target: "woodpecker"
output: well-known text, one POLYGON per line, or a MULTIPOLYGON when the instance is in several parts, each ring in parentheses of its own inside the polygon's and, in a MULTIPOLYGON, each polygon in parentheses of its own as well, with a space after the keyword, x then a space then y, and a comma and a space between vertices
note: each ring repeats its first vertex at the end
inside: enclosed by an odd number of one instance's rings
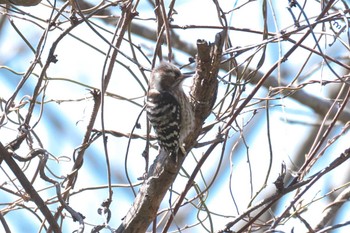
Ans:
POLYGON ((187 75, 183 75, 179 69, 171 63, 163 62, 152 71, 149 84, 149 90, 147 94, 147 105, 146 107, 148 119, 153 127, 160 147, 164 149, 172 157, 176 156, 179 148, 185 156, 186 154, 183 143, 186 138, 193 129, 194 123, 194 115, 192 106, 182 88, 182 81, 189 76, 187 75))

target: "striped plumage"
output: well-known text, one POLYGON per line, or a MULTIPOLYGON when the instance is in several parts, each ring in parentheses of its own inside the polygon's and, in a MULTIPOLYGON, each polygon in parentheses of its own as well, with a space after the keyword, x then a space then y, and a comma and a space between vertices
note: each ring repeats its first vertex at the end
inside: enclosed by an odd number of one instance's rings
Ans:
POLYGON ((187 97, 183 91, 181 84, 185 77, 178 68, 171 64, 163 62, 151 72, 150 87, 147 96, 147 114, 150 122, 154 129, 160 147, 169 153, 169 155, 176 155, 180 147, 185 154, 183 148, 183 142, 193 128, 194 119, 192 107, 187 97))

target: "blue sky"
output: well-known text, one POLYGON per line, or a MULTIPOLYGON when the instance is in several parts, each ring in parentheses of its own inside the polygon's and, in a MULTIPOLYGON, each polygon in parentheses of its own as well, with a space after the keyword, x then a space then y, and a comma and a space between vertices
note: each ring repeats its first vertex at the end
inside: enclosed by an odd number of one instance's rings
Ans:
MULTIPOLYGON (((44 105, 43 115, 35 129, 44 147, 61 160, 57 163, 54 159, 50 163, 56 175, 63 176, 71 172, 73 152, 80 145, 93 105, 89 87, 100 88, 105 55, 96 50, 67 35, 59 44, 55 53, 59 62, 50 65, 47 75, 50 79, 46 90, 45 101, 54 100, 44 105)), ((232 193, 241 213, 246 209, 251 197, 262 187, 267 170, 270 153, 267 142, 267 120, 264 101, 259 105, 249 107, 236 124, 242 126, 249 122, 242 133, 232 130, 217 179, 207 198, 208 208, 214 212, 233 216, 237 215, 231 195, 232 193), (252 109, 258 109, 256 117, 251 121, 252 109), (249 168, 254 172, 251 178, 249 168), (246 141, 246 147, 243 142, 242 135, 246 141), (251 194, 251 185, 255 188, 251 194)), ((270 178, 267 182, 267 187, 259 196, 258 201, 275 191, 273 181, 277 178, 282 161, 286 163, 289 172, 298 171, 293 160, 309 134, 320 121, 317 115, 307 107, 289 98, 270 101, 269 116, 274 155, 270 178)), ((107 91, 131 99, 140 105, 131 104, 127 101, 116 98, 106 97, 104 105, 104 117, 105 129, 126 133, 131 131, 142 109, 145 93, 131 73, 120 65, 116 65, 107 91)), ((0 35, 0 77, 0 98, 8 99, 26 70, 34 59, 34 55, 7 21, 0 35), (17 75, 7 70, 7 67, 22 74, 17 75)), ((111 208, 115 210, 109 225, 116 228, 132 203, 133 197, 131 190, 120 186, 127 183, 124 170, 124 162, 128 139, 108 135, 108 151, 112 167, 112 183, 116 184, 111 208)), ((206 25, 219 26, 215 9, 212 1, 193 0, 195 1, 178 1, 175 8, 177 12, 172 23, 176 25, 206 25)), ((73 192, 83 188, 106 184, 106 168, 102 141, 100 137, 86 152, 84 166, 79 172, 79 179, 73 192)), ((98 224, 104 220, 95 211, 108 195, 108 189, 99 189, 76 194, 71 197, 70 203, 73 208, 85 215, 87 223, 98 224)), ((229 24, 237 28, 246 29, 262 30, 261 1, 254 1, 229 13, 229 24)), ((270 1, 268 5, 269 13, 269 31, 277 32, 283 29, 292 30, 293 20, 287 10, 287 1, 270 1)), ((333 188, 347 182, 343 174, 347 174, 348 164, 342 166, 315 185, 305 196, 304 204, 331 191, 324 188, 326 184, 333 188)), ((139 182, 137 178, 143 176, 145 163, 141 156, 146 143, 139 139, 132 140, 128 158, 128 172, 133 183, 139 182)), ((297 73, 308 55, 307 51, 299 49, 272 74, 289 82, 297 73)), ((197 39, 213 40, 218 29, 177 29, 175 32, 188 43, 195 45, 197 39)), ((102 51, 106 52, 109 46, 87 26, 83 24, 72 31, 74 35, 102 51)), ((203 177, 198 177, 197 181, 202 190, 211 179, 218 166, 222 147, 217 147, 203 167, 203 177)), ((28 21, 13 17, 15 23, 35 49, 43 30, 28 21)), ((350 136, 348 132, 328 151, 312 170, 314 172, 323 168, 346 148, 350 136)), ((253 45, 262 42, 262 35, 232 30, 230 34, 233 48, 253 45)), ((268 46, 266 61, 259 71, 266 72, 277 59, 291 47, 291 43, 276 43, 268 46)), ((22 217, 23 210, 13 212, 5 217, 17 232, 23 232, 22 226, 34 225, 32 232, 36 232, 38 228, 33 218, 22 217), (14 224, 20 217, 23 224, 14 224)), ((41 70, 38 66, 17 96, 15 104, 31 95, 41 70)), ((140 19, 134 20, 152 29, 157 25, 151 20, 142 20, 153 16, 153 9, 143 2, 138 9, 140 19)), ((16 137, 18 125, 9 122, 0 129, 0 140, 4 145, 16 137)), ((311 205, 305 218, 313 225, 319 218, 312 217, 321 213, 327 204, 325 197, 311 205)), ((154 42, 142 38, 132 34, 133 43, 141 46, 148 58, 152 58, 154 42)), ((339 41, 329 47, 326 42, 333 40, 330 36, 322 43, 326 52, 333 57, 344 55, 344 48, 339 41)), ((43 5, 29 8, 23 8, 39 18, 47 19, 50 13, 49 8, 43 5)), ((328 98, 329 88, 318 85, 309 85, 306 90, 321 98, 328 98)), ((56 29, 49 33, 42 57, 44 63, 51 45, 60 34, 60 30, 56 29)), ((296 232, 305 230, 297 219, 290 221, 279 229, 288 232, 294 227, 296 232)), ((302 81, 332 77, 328 69, 320 69, 302 81)), ((240 1, 220 1, 221 6, 225 12, 246 2, 240 1)), ((219 230, 231 219, 212 214, 215 227, 219 230)), ((197 222, 195 209, 188 206, 184 208, 184 213, 188 212, 188 226, 197 222)), ((305 11, 309 15, 317 15, 319 11, 319 3, 309 1, 305 11)), ((182 64, 187 63, 189 57, 196 54, 186 54, 174 49, 176 61, 182 64)), ((118 60, 129 66, 137 77, 141 77, 141 73, 136 65, 119 55, 118 60)), ((197 163, 190 154, 183 166, 189 174, 197 163)), ((146 135, 146 117, 144 113, 140 119, 141 129, 136 129, 135 134, 146 135)), ((181 191, 188 179, 179 176, 174 185, 174 190, 181 191)), ((29 178, 34 173, 38 160, 28 163, 27 173, 29 178)), ((67 219, 64 228, 66 232, 71 232, 78 226, 72 221, 67 219)), ((140 52, 135 52, 140 62, 146 69, 150 69, 150 65, 140 52)), ((0 203, 13 201, 14 196, 5 196, 0 189, 0 203)), ((45 201, 54 195, 54 189, 40 192, 45 201)), ((320 62, 320 58, 315 56, 306 67, 310 70, 320 62)), ((38 189, 45 188, 49 184, 37 178, 34 186, 38 189)), ((238 62, 244 62, 247 57, 256 51, 251 50, 237 57, 238 62)), ((96 19, 92 20, 106 29, 113 31, 113 26, 96 19)), ((266 97, 268 92, 264 89, 260 91, 253 102, 266 97)), ((218 100, 223 97, 226 86, 220 82, 218 100)), ((39 119, 40 109, 38 104, 33 116, 32 123, 39 119)), ((125 42, 120 49, 131 56, 129 44, 125 42)), ((197 160, 205 151, 205 147, 193 151, 197 160)), ((214 139, 217 131, 213 130, 201 141, 214 139)), ((98 29, 105 38, 110 40, 111 34, 98 29)), ((28 148, 23 146, 17 153, 26 155, 28 148)), ((61 17, 62 29, 71 25, 61 17)), ((100 116, 93 128, 101 130, 100 116)), ((342 124, 335 127, 334 136, 342 130, 342 124)), ((157 154, 157 151, 153 149, 150 155, 150 163, 157 154)), ((211 124, 216 119, 211 115, 205 123, 211 124)), ((168 208, 168 196, 160 208, 168 208)), ((255 85, 248 85, 245 93, 251 92, 255 85)), ((0 184, 8 180, 4 175, 0 175, 0 184)), ((306 45, 312 47, 314 42, 311 36, 306 45)), ((23 107, 19 112, 25 117, 27 107, 23 107)), ((201 226, 187 232, 201 232, 201 226)), ((345 221, 350 215, 344 211, 342 215, 345 221)), ((18 116, 11 114, 10 119, 16 121, 18 116)), ((189 194, 189 198, 194 197, 196 193, 192 190, 189 194)), ((2 165, 2 169, 12 175, 7 167, 2 165)), ((250 64, 253 69, 256 65, 257 59, 250 64)), ((191 82, 184 83, 186 91, 191 82)), ((346 40, 346 34, 343 32, 341 39, 346 40)), ((147 82, 140 78, 145 87, 147 82)), ((286 199, 285 206, 289 203, 290 199, 286 199)), ((316 28, 315 32, 320 32, 321 28, 316 28)), ((35 140, 34 146, 40 146, 35 140)), ((28 20, 32 17, 22 16, 28 20)), ((115 14, 121 13, 116 9, 115 14)))

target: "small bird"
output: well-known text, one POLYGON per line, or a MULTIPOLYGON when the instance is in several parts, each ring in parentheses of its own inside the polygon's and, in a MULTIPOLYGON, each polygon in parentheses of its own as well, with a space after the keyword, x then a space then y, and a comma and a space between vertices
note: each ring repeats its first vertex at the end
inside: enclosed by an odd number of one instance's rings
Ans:
POLYGON ((146 107, 148 119, 153 127, 160 147, 164 149, 172 157, 176 156, 179 148, 185 156, 186 154, 183 143, 186 138, 193 129, 194 127, 194 114, 192 106, 188 98, 182 88, 182 83, 184 79, 191 76, 181 74, 180 70, 171 63, 163 62, 151 72, 149 87, 149 90, 147 94, 147 105, 146 107))

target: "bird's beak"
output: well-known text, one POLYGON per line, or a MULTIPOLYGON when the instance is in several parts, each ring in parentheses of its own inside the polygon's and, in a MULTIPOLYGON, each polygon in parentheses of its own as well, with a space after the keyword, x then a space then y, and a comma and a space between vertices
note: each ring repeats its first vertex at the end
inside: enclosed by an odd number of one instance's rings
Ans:
POLYGON ((187 73, 183 73, 177 80, 174 84, 173 86, 177 86, 181 84, 184 80, 193 76, 193 74, 187 73))
POLYGON ((185 79, 193 76, 193 74, 191 73, 185 73, 183 74, 182 75, 182 79, 185 79))

